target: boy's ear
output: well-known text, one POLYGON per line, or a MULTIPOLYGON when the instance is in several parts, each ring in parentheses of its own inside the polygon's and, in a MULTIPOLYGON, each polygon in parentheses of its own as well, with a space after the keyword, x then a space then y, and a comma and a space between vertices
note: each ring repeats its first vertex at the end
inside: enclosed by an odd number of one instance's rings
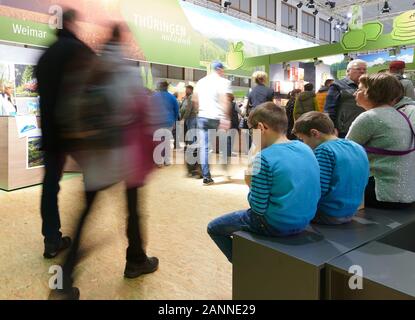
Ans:
POLYGON ((257 127, 257 129, 262 130, 264 130, 266 127, 262 122, 258 122, 257 127))
POLYGON ((315 129, 311 129, 310 132, 310 136, 313 137, 318 137, 320 136, 320 132, 319 131, 315 129))

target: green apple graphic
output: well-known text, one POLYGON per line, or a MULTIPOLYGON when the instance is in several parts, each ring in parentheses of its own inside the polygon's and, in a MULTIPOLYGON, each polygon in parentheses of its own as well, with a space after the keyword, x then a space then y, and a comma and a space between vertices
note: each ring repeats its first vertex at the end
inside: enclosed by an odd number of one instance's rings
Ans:
POLYGON ((228 69, 233 70, 235 70, 241 67, 244 63, 245 57, 244 59, 243 44, 242 42, 237 42, 237 44, 231 43, 229 47, 229 51, 226 55, 226 58, 228 69))

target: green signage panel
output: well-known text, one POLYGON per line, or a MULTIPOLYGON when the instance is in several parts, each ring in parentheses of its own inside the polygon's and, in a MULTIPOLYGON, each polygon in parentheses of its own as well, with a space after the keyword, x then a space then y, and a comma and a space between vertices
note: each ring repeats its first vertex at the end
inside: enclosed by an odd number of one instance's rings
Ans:
POLYGON ((0 16, 0 20, 1 40, 10 42, 19 43, 30 45, 41 46, 47 46, 54 41, 55 37, 55 30, 51 29, 48 24, 43 24, 29 21, 19 20, 7 17, 0 16))

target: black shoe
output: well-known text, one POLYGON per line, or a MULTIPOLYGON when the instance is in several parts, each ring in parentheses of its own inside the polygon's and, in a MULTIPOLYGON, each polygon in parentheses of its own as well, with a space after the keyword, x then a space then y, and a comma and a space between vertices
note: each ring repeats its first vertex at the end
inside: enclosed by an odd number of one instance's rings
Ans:
POLYGON ((44 258, 49 259, 55 258, 60 252, 70 247, 71 243, 72 242, 70 237, 66 236, 61 238, 59 243, 58 245, 54 244, 45 243, 45 248, 44 255, 43 253, 44 258))
POLYGON ((125 267, 124 276, 127 278, 134 278, 138 277, 143 274, 146 274, 154 272, 158 269, 159 262, 158 258, 154 257, 148 257, 146 261, 141 263, 127 262, 125 267))
POLYGON ((80 298, 80 292, 78 288, 77 287, 73 287, 68 290, 59 289, 51 290, 51 292, 49 295, 48 300, 79 300, 80 298))
POLYGON ((204 178, 203 181, 203 185, 210 185, 214 184, 214 180, 210 178, 204 178))

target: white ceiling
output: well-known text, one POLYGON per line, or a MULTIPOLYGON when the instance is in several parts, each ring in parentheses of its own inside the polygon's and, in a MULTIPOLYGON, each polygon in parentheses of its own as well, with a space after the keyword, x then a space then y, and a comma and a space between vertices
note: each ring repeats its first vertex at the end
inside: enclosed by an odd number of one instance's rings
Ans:
MULTIPOLYGON (((409 10, 415 10, 415 5, 414 7, 415 0, 388 0, 389 7, 391 7, 390 13, 381 14, 381 11, 386 0, 364 0, 360 1, 354 0, 329 0, 336 3, 335 9, 331 9, 324 4, 328 1, 326 0, 315 0, 319 11, 335 17, 340 15, 342 16, 346 16, 352 5, 358 4, 362 5, 363 17, 364 22, 375 20, 380 20, 384 25, 384 33, 390 33, 392 29, 393 18, 402 13, 409 10)), ((302 0, 305 4, 307 0, 302 0)))

